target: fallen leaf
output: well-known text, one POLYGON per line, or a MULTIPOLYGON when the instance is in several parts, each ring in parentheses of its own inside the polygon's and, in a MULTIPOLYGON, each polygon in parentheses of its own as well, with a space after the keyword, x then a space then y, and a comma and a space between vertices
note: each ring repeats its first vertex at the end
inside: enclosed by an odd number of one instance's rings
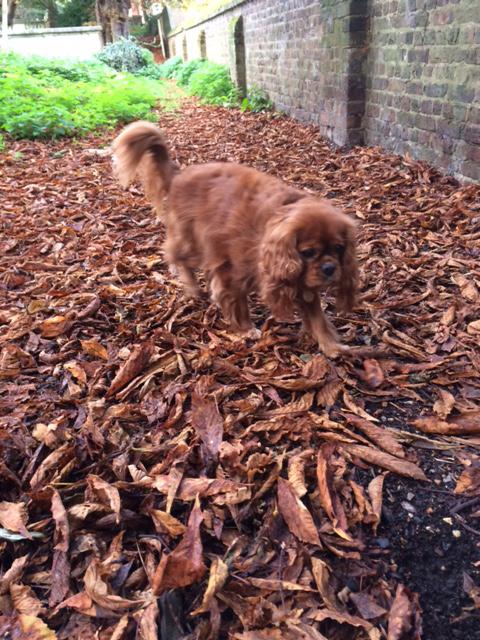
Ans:
POLYGON ((148 340, 135 346, 132 352, 126 361, 120 368, 111 383, 107 391, 106 396, 108 398, 114 395, 140 374, 142 373, 149 363, 153 354, 154 346, 152 341, 148 340))
POLYGON ((194 616, 208 611, 215 594, 222 589, 229 575, 229 570, 227 564, 222 559, 217 556, 215 556, 212 561, 208 583, 200 607, 192 611, 190 615, 194 616))
POLYGON ((215 459, 218 455, 219 448, 223 438, 223 420, 214 401, 206 397, 202 397, 195 393, 192 396, 192 425, 197 433, 202 443, 203 448, 207 457, 215 459))
POLYGON ((101 478, 92 474, 87 477, 88 488, 92 497, 96 497, 99 502, 109 507, 116 516, 116 522, 120 523, 121 500, 118 489, 101 478))
POLYGON ((203 548, 200 535, 200 525, 204 518, 197 498, 189 518, 186 532, 181 541, 171 553, 163 555, 153 577, 152 586, 154 594, 158 595, 168 589, 183 587, 187 586, 201 579, 207 570, 203 561, 203 548))
POLYGON ((448 417, 454 407, 455 403, 455 399, 453 395, 449 392, 443 389, 439 389, 440 398, 433 404, 433 410, 442 420, 448 417))
POLYGON ((363 361, 364 372, 362 375, 362 377, 369 386, 374 389, 379 388, 383 384, 385 377, 382 369, 378 361, 374 359, 367 359, 363 361))
POLYGON ((52 583, 49 601, 49 606, 54 607, 65 599, 69 591, 70 575, 71 570, 68 555, 70 535, 70 529, 67 514, 59 493, 54 489, 52 496, 52 515, 55 522, 54 543, 54 549, 51 574, 52 576, 52 583))
POLYGON ((98 340, 92 339, 87 339, 85 340, 81 340, 81 345, 84 352, 93 357, 97 357, 107 361, 109 357, 107 350, 98 340))
POLYGON ((408 461, 399 459, 385 452, 380 451, 361 445, 347 444, 343 446, 345 450, 363 460, 394 472, 400 475, 412 478, 418 480, 426 481, 427 479, 423 471, 416 465, 408 461))
POLYGON ((279 477, 277 487, 277 494, 278 508, 290 531, 300 540, 306 543, 316 545, 320 545, 320 540, 317 528, 310 513, 306 507, 301 501, 290 482, 279 477))
POLYGON ((387 640, 400 640, 407 634, 411 634, 412 640, 421 640, 421 631, 418 627, 417 617, 418 605, 410 596, 404 585, 399 584, 396 591, 395 597, 388 615, 388 629, 387 640))
POLYGON ((20 533, 28 538, 29 534, 26 527, 28 516, 25 504, 22 502, 15 503, 3 501, 4 502, 0 502, 0 525, 11 531, 20 533))
POLYGON ((44 607, 30 586, 21 584, 12 584, 10 587, 10 594, 15 611, 19 614, 24 614, 38 617, 37 616, 45 613, 44 607))

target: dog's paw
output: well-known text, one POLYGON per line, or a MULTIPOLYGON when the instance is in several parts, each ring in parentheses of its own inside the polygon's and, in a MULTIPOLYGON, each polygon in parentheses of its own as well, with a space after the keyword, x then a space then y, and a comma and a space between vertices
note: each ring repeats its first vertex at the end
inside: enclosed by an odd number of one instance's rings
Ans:
POLYGON ((348 347, 336 342, 331 342, 327 343, 319 344, 319 347, 323 354, 328 358, 334 359, 349 352, 349 348, 348 347))

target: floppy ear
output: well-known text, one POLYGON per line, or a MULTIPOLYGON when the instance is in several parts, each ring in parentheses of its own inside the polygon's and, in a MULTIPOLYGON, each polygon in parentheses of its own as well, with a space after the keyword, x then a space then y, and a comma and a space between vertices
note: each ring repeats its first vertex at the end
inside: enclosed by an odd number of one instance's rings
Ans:
POLYGON ((295 302, 298 291, 298 280, 304 267, 296 248, 296 234, 291 224, 283 217, 267 226, 260 248, 260 274, 261 280, 260 293, 263 300, 269 307, 277 320, 290 321, 294 319, 295 302))
POLYGON ((338 287, 336 302, 337 309, 344 311, 351 311, 355 305, 358 282, 358 267, 356 253, 356 227, 354 222, 349 219, 344 233, 345 241, 345 250, 341 258, 341 276, 338 287))

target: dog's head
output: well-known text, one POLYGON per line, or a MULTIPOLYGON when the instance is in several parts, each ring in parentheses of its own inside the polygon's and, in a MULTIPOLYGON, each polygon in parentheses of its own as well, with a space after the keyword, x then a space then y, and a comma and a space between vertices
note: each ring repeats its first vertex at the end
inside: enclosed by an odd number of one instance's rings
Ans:
POLYGON ((307 292, 326 289, 333 284, 337 291, 337 306, 347 311, 354 305, 358 273, 355 246, 355 223, 327 201, 310 198, 304 198, 293 204, 282 208, 269 222, 263 240, 260 259, 261 263, 262 292, 274 315, 280 319, 292 319, 295 301, 307 292))

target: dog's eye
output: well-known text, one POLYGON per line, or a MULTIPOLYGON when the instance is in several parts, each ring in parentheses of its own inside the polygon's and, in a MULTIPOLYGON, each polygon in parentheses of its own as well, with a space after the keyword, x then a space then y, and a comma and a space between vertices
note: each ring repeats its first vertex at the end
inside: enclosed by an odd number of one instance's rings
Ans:
POLYGON ((317 249, 313 248, 308 248, 300 251, 300 255, 306 260, 310 260, 316 257, 318 252, 317 253, 317 249))
POLYGON ((344 253, 345 249, 344 245, 338 244, 334 246, 334 248, 335 252, 339 255, 341 255, 344 253))

